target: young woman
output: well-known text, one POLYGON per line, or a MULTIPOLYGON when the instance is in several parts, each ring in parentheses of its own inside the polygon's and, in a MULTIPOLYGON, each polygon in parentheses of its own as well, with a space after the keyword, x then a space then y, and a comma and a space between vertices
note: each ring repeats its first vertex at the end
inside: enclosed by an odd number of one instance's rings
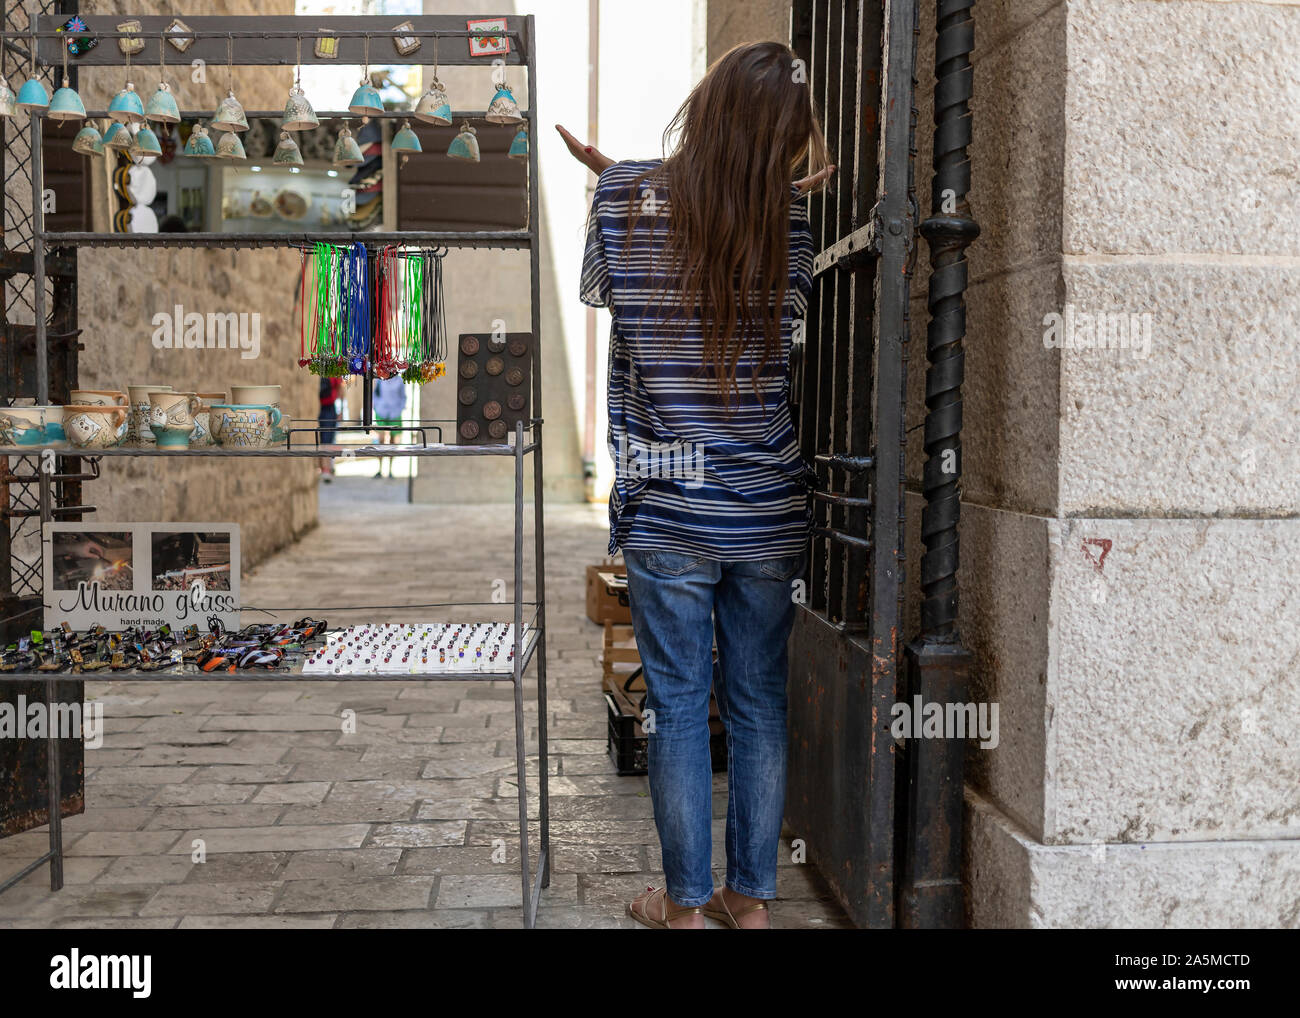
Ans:
POLYGON ((803 571, 809 522, 808 471, 799 453, 789 407, 788 359, 794 323, 804 315, 811 284, 812 244, 802 192, 829 177, 826 149, 799 61, 783 43, 760 43, 735 47, 716 62, 687 98, 664 137, 678 140, 666 159, 614 163, 559 128, 574 155, 600 174, 591 212, 581 285, 583 303, 611 308, 614 320, 609 361, 609 442, 618 473, 610 499, 611 553, 621 548, 627 565, 632 615, 645 673, 650 786, 667 887, 648 890, 628 904, 628 914, 645 926, 702 929, 707 915, 736 928, 768 928, 767 902, 775 896, 786 765, 786 645, 793 619, 792 583, 803 571), (711 776, 708 719, 711 686, 726 728, 729 764, 725 886, 715 893, 711 868, 711 776), (808 176, 792 185, 791 178, 805 165, 808 176))

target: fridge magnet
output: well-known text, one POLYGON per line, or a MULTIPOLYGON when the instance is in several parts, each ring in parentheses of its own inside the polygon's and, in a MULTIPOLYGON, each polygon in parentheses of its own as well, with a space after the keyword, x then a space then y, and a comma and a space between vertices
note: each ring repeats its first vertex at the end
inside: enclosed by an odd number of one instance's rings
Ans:
MULTIPOLYGON (((506 55, 509 51, 509 39, 503 35, 484 34, 469 38, 469 53, 471 57, 506 55)), ((472 32, 497 33, 505 32, 507 27, 506 18, 492 18, 490 19, 477 19, 467 21, 467 29, 472 32)))
POLYGON ((192 29, 177 17, 167 27, 168 43, 179 52, 185 52, 194 42, 193 36, 185 33, 192 33, 192 29))
MULTIPOLYGON (((393 36, 393 43, 399 55, 405 56, 415 52, 421 47, 421 41, 417 36, 393 36)), ((414 25, 407 20, 395 27, 394 31, 414 31, 414 25)))

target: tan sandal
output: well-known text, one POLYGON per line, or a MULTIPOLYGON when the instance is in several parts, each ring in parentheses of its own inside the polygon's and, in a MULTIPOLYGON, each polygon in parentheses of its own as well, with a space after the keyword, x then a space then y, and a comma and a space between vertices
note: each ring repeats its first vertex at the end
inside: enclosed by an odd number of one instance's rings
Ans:
POLYGON ((742 929, 737 920, 741 917, 757 911, 770 911, 768 901, 758 901, 734 913, 730 909, 723 894, 719 893, 716 898, 722 905, 721 909, 712 908, 708 905, 702 907, 704 916, 721 922, 733 929, 742 929))
POLYGON ((658 890, 649 885, 645 893, 626 905, 626 914, 639 923, 652 929, 675 929, 669 924, 684 916, 706 914, 702 906, 683 908, 671 915, 668 914, 668 901, 666 889, 658 890), (663 903, 661 917, 657 919, 650 915, 648 907, 656 894, 660 895, 663 903))

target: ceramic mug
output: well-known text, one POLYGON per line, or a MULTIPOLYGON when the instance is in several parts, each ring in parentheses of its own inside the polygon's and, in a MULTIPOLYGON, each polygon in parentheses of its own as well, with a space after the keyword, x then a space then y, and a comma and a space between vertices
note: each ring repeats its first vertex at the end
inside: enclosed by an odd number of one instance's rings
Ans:
POLYGON ((273 443, 272 432, 282 419, 278 408, 268 405, 238 404, 215 404, 211 407, 210 420, 213 436, 223 448, 265 448, 273 443))
POLYGON ((64 436, 61 425, 61 415, 62 407, 36 406, 13 406, 0 408, 0 445, 20 446, 39 445, 57 439, 51 433, 50 424, 52 419, 49 412, 53 409, 59 411, 57 440, 62 440, 64 436))
POLYGON ((82 449, 109 448, 120 444, 126 437, 129 425, 130 407, 119 405, 69 404, 63 408, 63 427, 72 446, 82 449))
POLYGON ((72 390, 68 401, 69 405, 87 406, 128 406, 128 394, 115 390, 93 390, 79 389, 72 390))
POLYGON ((128 385, 130 412, 129 418, 128 441, 134 444, 152 444, 156 441, 149 426, 150 396, 152 392, 172 392, 172 385, 128 385))
POLYGON ((152 392, 150 398, 149 427, 159 447, 168 448, 189 448, 191 434, 195 427, 193 416, 199 405, 197 394, 190 392, 152 392))
MULTIPOLYGON (((279 412, 281 405, 281 385, 232 385, 231 390, 231 403, 237 405, 250 405, 274 407, 279 412)), ((280 425, 281 416, 272 427, 272 442, 283 442, 286 436, 280 425)))
POLYGON ((198 409, 193 413, 194 425, 194 430, 190 438, 190 447, 205 447, 214 444, 211 429, 210 415, 212 405, 226 403, 227 397, 225 392, 201 392, 197 393, 199 400, 198 409))

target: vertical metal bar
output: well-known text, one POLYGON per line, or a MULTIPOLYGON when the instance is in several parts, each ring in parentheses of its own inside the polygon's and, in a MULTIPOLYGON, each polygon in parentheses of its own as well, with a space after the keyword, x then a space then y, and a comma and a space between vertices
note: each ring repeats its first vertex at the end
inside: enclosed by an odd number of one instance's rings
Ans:
POLYGON ((37 383, 36 404, 47 404, 49 397, 49 377, 45 301, 45 288, 46 278, 43 200, 43 157, 41 132, 43 119, 37 110, 30 111, 30 131, 33 241, 32 239, 34 331, 37 383))
POLYGON ((62 793, 60 747, 54 719, 59 715, 55 709, 56 685, 52 678, 45 682, 45 694, 47 710, 47 766, 50 867, 50 889, 55 892, 61 889, 64 882, 62 836, 62 793))
MULTIPOLYGON (((815 327, 810 314, 810 329, 817 334, 816 358, 808 362, 813 389, 808 408, 812 416, 810 429, 814 452, 830 451, 830 403, 834 350, 833 328, 835 297, 833 274, 823 273, 815 282, 817 317, 815 327)), ((820 85, 822 90, 819 100, 823 112, 826 135, 833 138, 837 130, 838 110, 830 104, 829 87, 830 75, 828 5, 814 2, 812 18, 812 63, 810 71, 810 88, 820 85)), ((828 570, 839 550, 826 537, 814 537, 810 581, 813 609, 831 613, 834 595, 829 589, 828 570)), ((823 250, 833 242, 834 235, 830 220, 833 210, 828 190, 824 189, 813 196, 810 214, 815 249, 823 250)), ((830 507, 817 501, 814 508, 814 526, 820 528, 829 526, 831 521, 830 507)), ((826 490, 831 490, 828 482, 821 485, 826 490)))
MULTIPOLYGON (((929 246, 931 269, 928 298, 925 452, 923 476, 921 636, 908 647, 909 694, 934 703, 967 702, 972 656, 962 643, 958 627, 958 588, 963 356, 967 276, 965 248, 980 235, 969 204, 971 176, 967 151, 973 133, 969 102, 972 94, 973 0, 936 0, 934 142, 931 214, 919 227, 929 246)), ((964 740, 912 740, 906 748, 908 777, 899 924, 909 927, 958 927, 964 924, 964 896, 961 876, 964 740)))
POLYGON ((527 46, 526 63, 529 85, 528 95, 530 140, 529 153, 530 317, 534 351, 533 436, 533 461, 535 599, 537 603, 537 647, 535 652, 538 706, 540 863, 542 867, 542 887, 548 887, 550 880, 549 797, 547 714, 545 544, 543 422, 540 374, 541 361, 540 230, 538 155, 536 140, 537 105, 534 15, 524 18, 527 46))
POLYGON ((528 838, 525 743, 526 723, 523 710, 522 628, 523 538, 523 427, 521 421, 516 423, 514 462, 515 491, 514 496, 514 639, 513 694, 515 718, 516 770, 518 789, 520 836, 522 900, 525 927, 532 928, 530 905, 531 889, 528 838))

